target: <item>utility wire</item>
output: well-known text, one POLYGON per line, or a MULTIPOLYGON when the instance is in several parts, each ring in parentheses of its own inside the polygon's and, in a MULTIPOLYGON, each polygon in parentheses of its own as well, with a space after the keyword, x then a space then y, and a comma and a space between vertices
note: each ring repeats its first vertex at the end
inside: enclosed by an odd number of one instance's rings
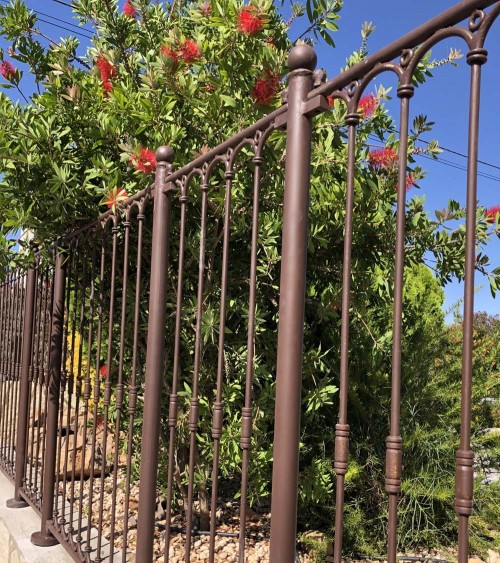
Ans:
MULTIPOLYGON (((416 153, 412 156, 426 158, 430 160, 447 166, 453 168, 464 171, 467 171, 467 167, 465 166, 440 157, 434 158, 428 155, 419 153, 416 153)), ((484 172, 478 170, 477 175, 490 180, 500 182, 500 177, 484 172)), ((467 158, 468 156, 453 150, 440 147, 442 150, 446 150, 451 153, 467 158)), ((478 161, 478 163, 488 165, 491 167, 500 169, 498 166, 482 161, 478 161)), ((370 133, 369 137, 376 140, 380 142, 380 138, 370 133)), ((384 146, 380 145, 372 145, 378 148, 384 148, 384 146)), ((428 142, 424 141, 424 143, 429 144, 428 142)))
MULTIPOLYGON (((57 21, 76 28, 75 30, 69 28, 46 20, 41 17, 37 17, 38 22, 39 21, 70 32, 88 39, 92 39, 91 31, 87 29, 83 28, 65 20, 50 15, 40 11, 29 8, 31 10, 38 16, 44 16, 55 21, 57 21), (82 31, 87 32, 89 33, 83 33, 82 31)), ((11 3, 7 0, 0 0, 3 4, 7 5, 11 3)))
MULTIPOLYGON (((45 13, 38 10, 33 10, 36 14, 41 15, 70 26, 77 29, 73 30, 68 28, 51 22, 39 17, 37 19, 42 22, 75 34, 80 35, 88 39, 92 39, 92 35, 88 35, 87 33, 82 33, 82 31, 90 33, 92 31, 67 21, 45 13)), ((435 159, 427 155, 421 154, 416 155, 421 156, 459 170, 467 171, 467 168, 459 164, 444 159, 439 157, 435 159)), ((467 159, 467 155, 455 150, 442 146, 438 147, 443 151, 467 159)), ((478 172, 478 176, 481 176, 491 180, 500 182, 500 178, 483 172, 478 172)), ((490 167, 497 170, 500 170, 500 166, 478 159, 477 162, 482 165, 490 167)), ((62 0, 52 0, 53 2, 72 8, 72 4, 65 2, 62 0)), ((430 142, 420 138, 419 141, 429 146, 430 142)), ((9 0, 0 0, 3 4, 10 4, 9 0)), ((395 132, 400 133, 396 129, 395 132)), ((370 137, 375 138, 371 134, 370 137)))
MULTIPOLYGON (((460 152, 443 146, 438 146, 442 151, 459 156, 466 159, 468 158, 466 154, 460 152)), ((495 169, 500 170, 500 166, 478 159, 477 161, 478 163, 495 169)), ((428 145, 432 144, 430 142, 422 139, 418 139, 418 141, 428 145)), ((393 131, 399 135, 400 132, 396 129, 393 131)), ((373 139, 376 136, 370 135, 373 139)), ((376 139, 380 140, 377 136, 376 139)))
MULTIPOLYGON (((467 155, 451 149, 441 146, 439 148, 444 151, 467 159, 467 155)), ((495 169, 500 170, 500 166, 478 159, 477 162, 481 164, 495 169)), ((419 139, 419 141, 427 145, 431 144, 429 142, 425 140, 419 139)))
POLYGON ((92 30, 77 25, 65 20, 50 15, 38 10, 32 10, 36 13, 54 20, 65 24, 75 28, 79 30, 79 31, 83 31, 87 33, 92 34, 92 30))
MULTIPOLYGON (((445 159, 439 158, 435 159, 425 154, 417 154, 414 156, 419 156, 442 164, 463 171, 467 171, 467 167, 461 165, 445 159)), ((477 174, 478 176, 494 181, 500 182, 500 177, 489 174, 484 172, 478 171, 477 174)))
POLYGON ((61 0, 52 0, 53 2, 58 3, 65 6, 72 8, 73 8, 72 4, 65 2, 61 0))
POLYGON ((80 36, 88 39, 92 39, 92 35, 88 35, 57 24, 51 22, 43 19, 43 18, 38 17, 37 20, 41 22, 45 23, 64 30, 76 35, 80 35, 80 36))

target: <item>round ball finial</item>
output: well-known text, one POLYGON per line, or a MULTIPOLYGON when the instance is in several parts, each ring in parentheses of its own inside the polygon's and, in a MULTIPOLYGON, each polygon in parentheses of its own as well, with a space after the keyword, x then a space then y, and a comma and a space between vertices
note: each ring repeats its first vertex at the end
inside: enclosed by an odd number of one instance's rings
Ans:
POLYGON ((167 162, 172 163, 174 159, 175 153, 174 151, 171 147, 163 145, 165 146, 160 146, 156 151, 155 156, 157 161, 160 162, 167 162))
POLYGON ((290 71, 294 71, 300 69, 304 69, 312 71, 315 70, 317 62, 317 56, 313 48, 306 44, 300 44, 293 47, 290 51, 288 57, 288 66, 290 71))

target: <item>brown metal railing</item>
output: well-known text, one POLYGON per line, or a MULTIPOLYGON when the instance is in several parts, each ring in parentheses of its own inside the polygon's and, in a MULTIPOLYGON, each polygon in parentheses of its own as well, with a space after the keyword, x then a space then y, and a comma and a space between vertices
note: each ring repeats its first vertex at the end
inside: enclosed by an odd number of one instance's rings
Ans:
POLYGON ((216 537, 223 535, 238 548, 238 561, 246 561, 248 493, 253 424, 253 383, 255 366, 259 228, 266 169, 284 173, 283 223, 277 352, 270 561, 290 563, 296 559, 297 494, 311 146, 314 115, 328 110, 328 96, 346 103, 347 162, 340 354, 339 416, 335 431, 336 510, 334 560, 341 562, 345 480, 350 436, 348 411, 350 294, 356 135, 359 122, 358 103, 369 82, 386 70, 397 75, 400 106, 390 425, 386 448, 386 490, 389 496, 387 560, 396 561, 398 500, 401 490, 403 444, 400 434, 402 316, 405 239, 405 208, 408 123, 414 71, 428 50, 443 39, 456 36, 466 42, 471 70, 467 198, 461 435, 456 460, 456 511, 459 521, 459 561, 468 561, 468 521, 472 511, 473 459, 470 443, 472 364, 472 337, 479 102, 482 65, 486 63, 485 38, 500 11, 500 4, 489 0, 465 0, 327 83, 316 69, 316 54, 306 45, 294 47, 290 53, 288 90, 282 107, 179 170, 173 171, 174 153, 167 147, 158 148, 155 184, 56 244, 55 259, 48 262, 37 255, 31 269, 8 272, 0 288, 0 467, 16 484, 12 507, 31 505, 41 514, 42 526, 31 540, 42 547, 59 542, 80 562, 171 560, 173 543, 181 538, 186 563, 202 551, 210 563, 216 560, 216 537), (221 460, 226 439, 224 420, 230 413, 239 417, 242 464, 231 477, 231 486, 240 490, 237 525, 220 530, 220 516, 227 509, 221 501, 221 460), (237 314, 246 345, 240 398, 228 404, 225 387, 233 375, 226 357, 230 337, 226 327, 228 316, 237 314), (266 146, 286 131, 286 166, 266 159, 266 146), (230 259, 234 251, 246 257, 249 271, 235 273, 230 259), (244 296, 245 313, 228 309, 231 292, 244 296), (199 450, 208 446, 212 463, 201 467, 199 450), (164 496, 163 515, 156 514, 160 489, 164 496), (207 322, 213 329, 212 342, 207 335, 207 322), (247 221, 237 221, 244 208, 247 221))

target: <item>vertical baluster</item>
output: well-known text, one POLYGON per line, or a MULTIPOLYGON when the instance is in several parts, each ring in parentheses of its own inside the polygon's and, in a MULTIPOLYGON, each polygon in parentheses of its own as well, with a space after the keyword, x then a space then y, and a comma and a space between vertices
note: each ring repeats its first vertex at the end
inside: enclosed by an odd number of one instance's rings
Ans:
POLYGON ((39 258, 37 258, 36 267, 35 307, 34 330, 34 348, 32 364, 32 372, 31 376, 32 380, 31 414, 29 419, 30 429, 29 447, 30 451, 29 456, 29 475, 27 479, 27 488, 32 496, 34 493, 34 483, 33 470, 36 469, 34 454, 35 454, 35 423, 37 415, 37 398, 39 387, 39 366, 40 328, 40 322, 42 306, 42 272, 39 258))
POLYGON ((399 85, 398 94, 400 101, 400 129, 398 163, 398 188, 396 218, 396 236, 394 286, 393 324, 391 395, 390 434, 387 438, 386 449, 386 466, 385 487, 389 497, 388 546, 388 563, 395 563, 397 551, 397 527, 398 501, 401 488, 402 453, 402 439, 400 435, 401 385, 401 354, 404 274, 406 208, 406 181, 408 150, 409 111, 410 99, 413 95, 414 89, 411 83, 399 85))
POLYGON ((14 380, 14 369, 13 340, 15 317, 15 271, 10 273, 9 286, 9 298, 8 321, 7 344, 7 376, 8 388, 6 410, 5 439, 7 470, 11 475, 11 462, 12 458, 11 443, 12 411, 14 380))
POLYGON ((128 548, 128 534, 129 506, 131 482, 132 458, 134 431, 134 423, 137 404, 137 392, 138 346, 141 296, 142 254, 143 249, 142 244, 144 216, 142 205, 137 216, 138 226, 137 251, 134 312, 132 363, 128 392, 129 399, 128 408, 128 427, 127 450, 126 476, 123 537, 122 563, 126 563, 128 548))
POLYGON ((15 454, 17 423, 19 388, 20 368, 19 353, 21 348, 22 312, 23 297, 22 282, 22 277, 20 271, 16 271, 14 284, 15 296, 15 305, 13 329, 13 395, 11 409, 11 430, 10 447, 11 455, 10 459, 11 473, 15 478, 15 454))
MULTIPOLYGON (((73 333, 72 356, 72 362, 76 356, 76 370, 72 364, 72 375, 75 381, 75 418, 72 450, 71 473, 70 500, 69 523, 70 523, 69 532, 71 534, 73 545, 80 550, 81 546, 78 536, 78 524, 75 529, 74 522, 74 513, 77 500, 75 496, 77 456, 77 448, 79 428, 80 402, 82 395, 83 384, 82 383, 82 371, 84 328, 86 308, 86 293, 87 263, 89 259, 85 243, 80 248, 82 268, 81 282, 79 287, 78 278, 75 279, 75 293, 80 292, 79 306, 80 306, 78 326, 78 350, 75 351, 76 328, 77 324, 75 315, 75 329, 73 333), (76 531, 77 536, 73 537, 76 531)), ((80 473, 83 474, 84 470, 82 458, 80 456, 80 473)), ((76 312, 78 300, 75 296, 75 310, 76 312)))
POLYGON ((341 563, 342 554, 343 518, 345 476, 347 472, 349 447, 349 428, 347 412, 348 404, 349 352, 349 325, 351 270, 351 260, 353 229, 353 217, 354 183, 356 155, 356 130, 360 117, 358 113, 347 113, 345 120, 348 129, 348 153, 346 187, 345 222, 344 247, 342 278, 342 313, 341 325, 339 411, 338 421, 335 431, 335 445, 334 468, 336 475, 336 501, 334 547, 334 563, 341 563))
POLYGON ((34 319, 36 280, 35 264, 33 263, 27 271, 23 319, 24 317, 22 344, 22 351, 21 364, 22 368, 21 379, 21 387, 19 400, 18 417, 18 424, 16 440, 16 477, 15 481, 14 498, 7 500, 7 506, 11 508, 19 508, 27 506, 27 502, 20 497, 20 491, 23 485, 26 468, 27 438, 28 430, 30 373, 32 361, 33 343, 34 319))
POLYGON ((170 217, 172 192, 175 186, 167 180, 171 171, 174 152, 168 147, 160 147, 155 154, 158 162, 155 177, 155 195, 154 202, 150 290, 144 406, 144 413, 148 413, 143 420, 141 452, 138 523, 137 561, 153 561, 154 524, 159 442, 161 395, 164 367, 166 296, 167 282, 165 273, 167 269, 170 217))
POLYGON ((17 397, 18 375, 17 353, 18 343, 19 309, 20 296, 19 285, 19 272, 15 270, 13 278, 13 308, 12 313, 11 336, 11 392, 9 418, 9 470, 11 475, 14 476, 14 457, 15 435, 15 426, 17 397))
MULTIPOLYGON (((222 396, 225 365, 224 349, 225 339, 227 284, 231 214, 231 198, 232 182, 234 175, 230 160, 226 167, 225 177, 226 181, 223 238, 223 248, 221 282, 219 330, 217 374, 216 391, 216 398, 213 409, 212 437, 214 441, 214 451, 212 473, 211 515, 210 526, 209 555, 209 562, 213 563, 215 555, 215 538, 217 523, 216 513, 217 507, 220 443, 222 432, 224 406, 222 400, 222 396)), ((231 151, 227 157, 231 160, 231 151)))
POLYGON ((181 331, 182 327, 182 310, 183 300, 185 237, 186 209, 188 201, 187 190, 187 186, 183 182, 179 201, 181 205, 178 259, 178 274, 174 346, 173 367, 173 376, 169 404, 169 414, 168 418, 169 434, 169 442, 167 488, 166 521, 165 542, 165 563, 169 562, 169 552, 171 533, 173 479, 175 460, 175 442, 177 422, 178 406, 178 397, 177 393, 179 380, 180 364, 181 331))
POLYGON ((11 344, 12 336, 12 322, 14 302, 13 293, 13 283, 14 273, 10 271, 8 281, 9 300, 8 302, 7 317, 6 352, 5 350, 6 362, 6 392, 5 414, 6 412, 3 430, 3 439, 5 450, 5 467, 10 473, 10 445, 9 440, 10 416, 10 412, 12 389, 12 383, 11 379, 12 369, 12 348, 11 344))
POLYGON ((193 381, 189 413, 189 433, 188 498, 186 521, 185 562, 190 563, 193 514, 194 488, 194 479, 196 448, 196 434, 198 429, 199 415, 199 405, 198 390, 202 350, 202 321, 205 266, 206 235, 207 225, 208 183, 206 178, 203 178, 201 188, 201 215, 198 280, 196 326, 193 381))
POLYGON ((53 519, 53 509, 56 463, 57 430, 63 341, 65 300, 65 257, 62 249, 57 250, 54 274, 54 294, 50 336, 49 384, 48 389, 48 407, 46 429, 46 440, 44 456, 45 461, 44 465, 41 531, 33 533, 30 539, 35 546, 47 547, 59 543, 48 529, 48 523, 53 519))
MULTIPOLYGON (((67 400, 68 404, 66 412, 64 453, 64 459, 62 471, 62 479, 63 477, 62 490, 61 525, 63 529, 66 523, 67 479, 68 474, 69 452, 70 439, 75 446, 77 429, 75 424, 73 439, 71 439, 70 429, 73 398, 73 392, 75 385, 74 370, 76 326, 78 303, 78 291, 79 259, 82 253, 81 245, 77 239, 74 245, 72 257, 73 257, 72 273, 68 273, 68 297, 67 312, 68 326, 65 345, 66 347, 66 356, 63 362, 64 368, 66 372, 67 388, 67 400), (70 354, 68 359, 68 349, 70 354)), ((73 496, 71 495, 69 500, 70 510, 73 505, 73 496)), ((70 528, 69 533, 71 534, 71 529, 72 521, 70 517, 69 522, 70 528)))
POLYGON ((240 445, 242 449, 242 466, 240 512, 239 549, 239 563, 244 563, 245 555, 245 540, 247 509, 249 461, 249 453, 251 445, 252 421, 252 385, 254 373, 255 339, 255 323, 258 243, 259 227, 259 207, 260 185, 261 166, 263 162, 261 152, 258 148, 253 159, 254 172, 252 218, 251 253, 249 284, 249 295, 246 366, 245 387, 244 406, 242 410, 242 423, 240 445))
MULTIPOLYGON (((55 524, 63 527, 65 523, 64 514, 66 500, 60 486, 60 482, 61 478, 65 479, 62 475, 63 470, 62 466, 64 422, 65 397, 68 386, 68 371, 66 365, 67 361, 69 325, 71 302, 73 263, 75 255, 73 246, 70 245, 67 259, 66 274, 65 316, 64 320, 62 342, 61 378, 60 389, 59 416, 57 438, 57 452, 55 480, 55 489, 53 519, 55 524)), ((68 415, 70 412, 70 402, 68 402, 68 415)), ((68 436, 66 432, 66 440, 66 444, 68 440, 68 436)))
MULTIPOLYGON (((104 279, 105 275, 106 249, 107 235, 106 228, 107 224, 101 225, 101 250, 98 301, 98 313, 97 336, 95 363, 95 370, 93 386, 93 403, 92 434, 90 458, 90 471, 89 488, 88 511, 87 517, 88 521, 87 528, 85 553, 86 551, 88 559, 92 550, 91 542, 92 528, 92 517, 94 510, 94 492, 95 464, 97 441, 97 436, 98 418, 100 394, 100 378, 102 338, 104 306, 105 283, 104 279)), ((92 341, 88 341, 89 350, 92 345, 92 341)))
MULTIPOLYGON (((107 469, 107 440, 108 430, 109 408, 111 396, 111 372, 113 365, 112 359, 113 331, 115 300, 117 247, 118 218, 113 215, 112 240, 111 281, 110 289, 107 346, 106 373, 103 406, 104 404, 102 451, 102 458, 100 484, 100 490, 98 520, 97 547, 97 556, 94 563, 100 563, 102 559, 100 557, 102 541, 102 531, 104 504, 104 482, 107 469)), ((113 561, 113 537, 110 538, 111 552, 110 561, 113 561)), ((122 390, 118 391, 116 399, 122 400, 122 390)), ((116 432, 118 437, 119 428, 117 425, 116 432)))
POLYGON ((487 51, 481 48, 471 49, 467 56, 467 61, 471 68, 469 114, 468 152, 467 163, 467 198, 464 300, 461 409, 460 443, 456 455, 455 500, 455 510, 459 520, 458 563, 466 563, 468 559, 469 535, 469 518, 472 513, 473 501, 473 469, 474 455, 471 449, 471 416, 473 357, 474 290, 476 238, 477 176, 477 162, 478 156, 481 67, 487 60, 487 51))
POLYGON ((11 274, 9 271, 6 276, 5 285, 5 303, 3 315, 3 331, 4 333, 2 343, 2 384, 3 390, 2 403, 4 406, 2 410, 2 417, 0 429, 0 437, 2 449, 2 455, 4 468, 7 468, 8 458, 8 451, 6 439, 6 430, 8 418, 8 405, 9 389, 8 366, 8 352, 9 330, 9 326, 11 299, 10 291, 11 279, 11 274))
POLYGON ((3 466, 6 470, 8 459, 8 452, 6 440, 6 433, 5 431, 8 418, 8 411, 7 407, 8 403, 9 390, 8 371, 8 346, 9 324, 9 317, 11 300, 10 295, 10 284, 11 274, 9 271, 6 276, 4 287, 4 308, 2 322, 3 320, 2 358, 2 405, 5 405, 2 411, 2 416, 0 430, 0 436, 2 451, 3 466))
POLYGON ((305 299, 311 143, 311 118, 303 114, 303 103, 313 86, 313 71, 316 65, 316 55, 313 49, 305 44, 292 47, 288 60, 290 70, 288 96, 286 155, 279 316, 273 463, 270 560, 274 563, 291 563, 296 557, 296 533, 297 511, 302 363, 303 359, 303 334, 305 299))
POLYGON ((38 414, 37 436, 36 445, 36 461, 38 469, 38 460, 40 460, 40 471, 37 470, 35 474, 35 487, 37 490, 37 499, 40 506, 42 501, 43 493, 43 477, 45 469, 45 455, 41 455, 47 443, 47 425, 49 394, 50 370, 49 366, 50 354, 50 331, 53 313, 52 312, 54 293, 54 273, 50 268, 45 268, 44 297, 42 320, 42 326, 40 356, 40 392, 38 414), (38 480, 40 480, 40 485, 38 488, 38 480))
MULTIPOLYGON (((83 502, 84 484, 88 430, 87 430, 89 418, 88 415, 91 386, 90 380, 91 376, 92 352, 94 322, 96 283, 95 283, 97 264, 97 253, 98 235, 100 227, 98 227, 93 234, 91 245, 91 266, 89 278, 90 284, 89 306, 87 334, 87 349, 86 368, 83 399, 84 403, 82 449, 79 494, 79 503, 78 520, 76 541, 83 553, 87 553, 82 549, 83 513, 84 509, 83 502)), ((82 341, 85 335, 82 332, 82 341)))
POLYGON ((7 331, 6 329, 5 366, 6 396, 6 400, 4 408, 5 412, 5 417, 2 432, 4 447, 5 466, 8 472, 9 470, 10 455, 9 438, 10 414, 11 396, 12 387, 11 378, 12 371, 11 366, 12 357, 11 356, 11 343, 12 327, 13 305, 13 272, 10 272, 8 278, 8 301, 6 325, 7 331))
MULTIPOLYGON (((125 345, 125 338, 127 295, 128 286, 129 250, 130 228, 131 224, 130 217, 131 210, 129 206, 125 212, 125 219, 123 223, 125 229, 124 236, 123 266, 122 279, 122 300, 120 326, 120 338, 119 351, 118 374, 116 389, 116 401, 115 432, 112 483, 113 481, 111 507, 110 534, 110 542, 111 546, 110 561, 112 563, 114 559, 114 544, 116 513, 116 504, 117 476, 119 456, 119 440, 121 420, 121 414, 123 403, 123 393, 124 389, 123 378, 124 349, 125 345)), ((129 495, 129 490, 125 490, 125 497, 129 495)), ((126 545, 124 544, 123 549, 126 553, 126 545)), ((108 379, 111 373, 108 372, 108 379)))
MULTIPOLYGON (((0 404, 4 406, 4 393, 5 389, 4 372, 4 355, 5 333, 5 320, 6 316, 5 312, 6 298, 6 280, 4 280, 0 287, 0 362, 0 404)), ((0 463, 3 467, 4 459, 4 444, 1 431, 5 416, 5 410, 3 407, 0 411, 0 463)))

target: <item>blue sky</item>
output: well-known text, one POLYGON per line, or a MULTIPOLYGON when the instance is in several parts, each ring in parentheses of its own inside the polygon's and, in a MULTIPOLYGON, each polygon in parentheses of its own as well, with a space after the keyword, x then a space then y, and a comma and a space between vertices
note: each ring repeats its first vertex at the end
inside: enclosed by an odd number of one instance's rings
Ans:
MULTIPOLYGON (((339 21, 340 29, 334 36, 336 50, 320 43, 316 48, 318 55, 318 66, 326 69, 331 79, 345 63, 346 57, 354 50, 359 48, 361 40, 360 31, 363 21, 371 21, 376 28, 369 40, 369 51, 373 52, 456 3, 450 0, 442 1, 420 0, 416 3, 405 0, 346 0, 339 21)), ((468 99, 469 89, 469 68, 464 59, 459 60, 458 67, 447 66, 436 69, 434 78, 418 90, 411 102, 412 115, 426 114, 430 120, 436 122, 433 132, 426 135, 426 139, 437 139, 442 146, 463 154, 467 152, 468 99)), ((500 19, 491 32, 486 46, 489 52, 489 62, 483 67, 479 159, 500 167, 500 145, 498 141, 500 126, 500 115, 498 99, 498 66, 500 62, 500 19)), ((426 178, 419 183, 421 189, 418 195, 425 195, 427 209, 432 212, 446 206, 450 198, 465 203, 466 185, 466 171, 422 158, 416 163, 428 171, 426 178)), ((480 164, 479 171, 493 177, 478 177, 478 195, 480 204, 487 207, 500 204, 500 169, 480 164)), ((27 6, 44 14, 40 18, 58 25, 69 27, 65 23, 50 18, 72 22, 71 8, 65 5, 70 0, 27 0, 27 6)), ((483 285, 476 293, 476 310, 483 310, 493 314, 500 314, 500 298, 492 299, 487 281, 476 275, 476 286, 483 285)), ((445 307, 449 307, 463 296, 463 286, 457 282, 445 287, 446 299, 445 307)), ((450 47, 465 49, 459 40, 453 39, 444 43, 432 52, 437 60, 447 55, 450 47)), ((55 39, 70 33, 41 21, 39 25, 42 31, 55 39)), ((498 265, 500 261, 500 241, 496 240, 490 244, 487 250, 493 264, 498 265)), ((467 160, 455 154, 445 152, 439 157, 464 168, 467 160)), ((393 79, 386 74, 373 85, 395 86, 393 79)), ((390 108, 397 115, 397 100, 388 104, 390 108)), ((0 37, 0 47, 6 49, 9 45, 0 37)), ((80 36, 83 50, 88 40, 80 36)), ((15 91, 9 89, 8 93, 15 97, 15 91)), ((30 91, 30 85, 26 83, 26 92, 30 91)))
MULTIPOLYGON (((346 55, 360 46, 360 27, 364 21, 371 21, 377 29, 369 38, 369 50, 373 52, 453 5, 453 1, 439 1, 421 0, 417 2, 386 0, 371 1, 363 0, 345 1, 340 20, 340 30, 335 34, 336 50, 321 45, 317 48, 320 67, 327 68, 329 77, 334 76, 345 61, 346 55)), ((411 102, 412 115, 425 114, 432 121, 436 122, 432 132, 422 137, 428 139, 437 139, 440 145, 463 154, 467 153, 468 107, 470 69, 464 58, 458 61, 458 67, 447 66, 438 68, 434 71, 434 77, 417 91, 411 102)), ((489 61, 483 68, 480 132, 479 159, 500 167, 500 127, 498 67, 500 63, 500 19, 489 35, 486 45, 489 52, 489 61)), ((421 158, 416 163, 428 171, 426 178, 419 182, 419 195, 426 196, 426 207, 432 212, 446 206, 450 197, 464 204, 466 196, 466 171, 421 158)), ((478 181, 478 197, 480 204, 487 207, 500 204, 500 170, 481 164, 478 171, 494 176, 496 180, 479 176, 478 181)), ((493 300, 489 288, 489 283, 476 273, 476 286, 483 286, 476 292, 475 309, 500 314, 500 296, 493 300)), ((463 285, 456 282, 445 287, 446 300, 445 309, 463 297, 463 285)), ((465 55, 464 44, 455 38, 442 43, 433 50, 433 56, 437 59, 447 56, 450 47, 460 48, 465 55)), ((493 265, 500 265, 500 242, 498 238, 489 245, 487 251, 493 265)), ((439 157, 465 168, 466 159, 444 151, 439 157)), ((381 78, 385 87, 396 86, 395 81, 386 73, 381 78)), ((393 115, 398 116, 397 99, 389 107, 394 108, 393 115)))

